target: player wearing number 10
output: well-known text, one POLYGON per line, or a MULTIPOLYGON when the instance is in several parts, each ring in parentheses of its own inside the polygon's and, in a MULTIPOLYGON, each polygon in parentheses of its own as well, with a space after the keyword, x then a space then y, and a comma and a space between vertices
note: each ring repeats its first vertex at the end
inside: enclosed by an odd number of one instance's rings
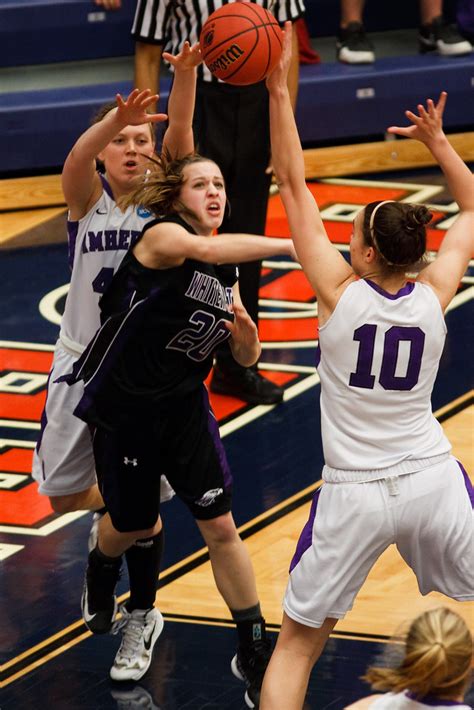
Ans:
POLYGON ((426 109, 420 104, 417 115, 406 112, 413 125, 388 130, 425 142, 442 169, 462 214, 448 231, 434 262, 420 265, 426 249, 426 225, 432 217, 426 207, 388 200, 370 203, 355 216, 350 247, 350 266, 328 238, 315 201, 305 184, 303 155, 285 84, 290 48, 287 26, 281 63, 267 80, 270 96, 271 143, 274 169, 299 260, 317 296, 320 333, 321 424, 325 462, 322 487, 315 494, 308 521, 302 532, 291 565, 280 635, 263 683, 261 710, 295 710, 303 705, 309 674, 337 620, 345 616, 375 561, 390 544, 394 544, 415 573, 422 595, 436 590, 460 601, 474 598, 472 486, 460 463, 450 455, 451 446, 431 409, 431 395, 447 331, 443 314, 455 293, 472 255, 474 227, 474 177, 446 139, 440 123, 447 94, 442 94, 437 105, 428 100, 426 109), (416 271, 421 272, 414 281, 406 276, 416 271))

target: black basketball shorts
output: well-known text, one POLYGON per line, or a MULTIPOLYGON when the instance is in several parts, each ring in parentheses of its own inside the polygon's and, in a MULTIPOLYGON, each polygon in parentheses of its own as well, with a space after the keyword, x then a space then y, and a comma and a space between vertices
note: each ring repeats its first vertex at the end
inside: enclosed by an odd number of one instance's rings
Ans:
POLYGON ((162 403, 145 416, 134 417, 112 431, 98 426, 94 438, 94 454, 99 485, 114 527, 122 533, 152 528, 158 519, 160 504, 160 475, 165 474, 176 493, 188 507, 196 519, 207 520, 215 518, 231 510, 232 477, 220 436, 217 422, 210 406, 207 390, 204 385, 199 389, 185 396, 162 403))

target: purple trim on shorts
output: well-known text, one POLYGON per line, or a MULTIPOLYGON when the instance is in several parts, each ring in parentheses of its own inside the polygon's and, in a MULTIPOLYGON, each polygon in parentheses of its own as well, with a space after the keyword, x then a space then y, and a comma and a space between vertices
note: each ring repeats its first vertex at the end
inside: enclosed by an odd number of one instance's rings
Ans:
POLYGON ((68 244, 68 264, 71 271, 73 267, 75 254, 76 244, 79 224, 78 221, 71 221, 67 220, 68 244))
POLYGON ((99 173, 100 180, 101 180, 104 191, 108 194, 111 199, 115 201, 115 199, 111 188, 107 180, 103 174, 99 173))
POLYGON ((202 386, 203 405, 208 414, 208 430, 212 437, 223 475, 224 481, 224 485, 226 492, 229 492, 232 488, 233 481, 231 471, 227 459, 224 447, 220 436, 218 423, 215 417, 209 401, 209 396, 208 391, 205 385, 202 386))
POLYGON ((474 510, 474 488, 466 471, 462 464, 457 460, 459 466, 463 475, 466 488, 471 504, 471 505, 474 510))
POLYGON ((423 697, 420 697, 410 691, 406 691, 405 696, 410 699, 428 706, 441 706, 452 707, 461 706, 466 703, 461 702, 442 699, 436 697, 432 695, 427 695, 423 697))
MULTIPOLYGON (((48 422, 46 411, 46 407, 48 398, 49 391, 49 387, 52 371, 52 369, 48 376, 46 387, 46 397, 44 406, 41 417, 40 424, 40 432, 39 437, 36 444, 36 452, 39 453, 40 448, 44 431, 48 422)), ((43 473, 44 476, 44 470, 43 473)))
POLYGON ((318 368, 321 358, 321 349, 319 341, 318 340, 318 344, 316 348, 315 357, 315 367, 318 368))
POLYGON ((290 574, 298 563, 305 551, 311 547, 312 543, 312 537, 313 527, 317 509, 319 498, 322 488, 319 488, 314 495, 308 520, 305 525, 300 535, 295 552, 290 564, 290 574))
POLYGON ((364 279, 365 283, 366 283, 378 293, 386 298, 390 300, 395 300, 402 297, 409 295, 413 290, 416 285, 412 282, 407 282, 396 294, 392 294, 386 291, 375 283, 368 279, 364 279))

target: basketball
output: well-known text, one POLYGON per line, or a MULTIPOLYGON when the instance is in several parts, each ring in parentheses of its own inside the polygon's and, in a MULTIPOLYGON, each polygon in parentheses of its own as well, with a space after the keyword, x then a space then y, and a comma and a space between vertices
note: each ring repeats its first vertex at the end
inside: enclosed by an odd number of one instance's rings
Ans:
POLYGON ((200 36, 200 45, 204 62, 214 76, 229 84, 238 85, 250 85, 264 80, 277 64, 281 55, 283 35, 276 19, 269 11, 254 3, 235 2, 223 6, 209 16, 202 29, 200 36))

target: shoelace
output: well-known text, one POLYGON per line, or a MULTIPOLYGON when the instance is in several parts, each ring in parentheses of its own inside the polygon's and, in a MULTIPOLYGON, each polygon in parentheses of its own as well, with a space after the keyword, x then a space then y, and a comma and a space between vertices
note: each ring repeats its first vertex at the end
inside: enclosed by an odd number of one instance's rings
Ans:
POLYGON ((133 613, 129 613, 126 609, 121 609, 122 618, 116 621, 112 628, 112 634, 117 635, 121 630, 123 633, 123 637, 119 652, 121 656, 131 659, 135 654, 143 637, 143 631, 147 621, 143 615, 137 615, 133 616, 133 613))

